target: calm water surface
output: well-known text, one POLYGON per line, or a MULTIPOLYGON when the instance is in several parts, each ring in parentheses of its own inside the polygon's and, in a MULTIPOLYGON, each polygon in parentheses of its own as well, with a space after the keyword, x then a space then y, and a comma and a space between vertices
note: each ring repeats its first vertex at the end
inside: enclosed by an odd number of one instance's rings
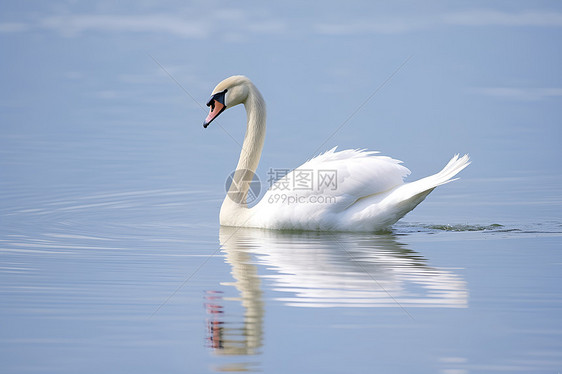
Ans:
POLYGON ((439 2, 413 7, 407 2, 322 2, 322 6, 303 11, 302 2, 225 2, 215 7, 210 1, 0 1, 0 368, 0 374, 115 374, 248 372, 285 373, 562 373, 562 47, 562 2, 487 1, 439 2), (390 232, 374 234, 285 232, 220 228, 217 221, 226 179, 236 164, 246 123, 243 106, 230 109, 205 130, 201 127, 209 109, 204 104, 217 83, 234 73, 251 76, 267 102, 268 132, 258 173, 266 188, 269 170, 293 168, 331 147, 370 149, 404 161, 415 180, 439 171, 456 152, 469 152, 473 163, 459 174, 460 180, 440 187, 390 232))
POLYGON ((220 184, 194 184, 189 173, 181 174, 182 157, 170 165, 159 163, 171 158, 169 153, 146 156, 128 143, 98 153, 95 146, 80 148, 77 143, 47 138, 37 142, 24 136, 6 139, 2 157, 0 263, 0 372, 5 373, 198 373, 222 371, 260 371, 270 373, 412 372, 421 373, 559 372, 562 368, 562 223, 560 216, 560 177, 524 175, 496 179, 468 178, 437 190, 415 212, 387 233, 369 234, 284 232, 218 227, 217 214, 224 192, 220 184))

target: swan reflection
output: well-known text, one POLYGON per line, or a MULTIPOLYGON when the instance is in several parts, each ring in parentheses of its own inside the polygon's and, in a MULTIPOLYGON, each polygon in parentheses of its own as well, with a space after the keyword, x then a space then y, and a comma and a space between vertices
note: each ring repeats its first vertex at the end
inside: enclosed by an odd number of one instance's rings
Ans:
POLYGON ((209 346, 215 349, 217 353, 227 355, 250 355, 255 354, 262 344, 262 330, 264 311, 264 305, 260 281, 257 271, 257 267, 251 263, 251 255, 242 245, 233 249, 222 249, 226 255, 226 261, 232 265, 231 273, 235 281, 220 283, 224 286, 234 286, 240 294, 240 298, 223 298, 222 293, 218 291, 211 291, 206 294, 206 310, 210 317, 207 321, 209 346), (238 301, 243 305, 244 315, 242 323, 225 318, 222 304, 222 300, 233 300, 238 301))
POLYGON ((305 232, 289 232, 243 228, 221 227, 219 238, 226 262, 230 264, 234 282, 221 284, 236 287, 244 312, 243 322, 228 324, 221 309, 209 323, 212 345, 219 354, 255 354, 262 345, 264 309, 262 283, 277 295, 274 299, 280 301, 289 306, 308 307, 401 307, 406 309, 417 307, 466 308, 468 303, 468 293, 465 281, 449 269, 436 268, 429 265, 424 257, 396 240, 396 236, 389 234, 378 235, 372 234, 305 232), (258 275, 258 267, 263 274, 258 275))

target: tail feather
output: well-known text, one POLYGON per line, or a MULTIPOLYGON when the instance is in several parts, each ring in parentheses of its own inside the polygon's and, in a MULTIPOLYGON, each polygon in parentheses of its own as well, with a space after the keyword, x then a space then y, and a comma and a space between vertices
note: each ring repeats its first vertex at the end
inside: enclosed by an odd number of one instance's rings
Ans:
POLYGON ((456 154, 441 171, 435 174, 410 183, 407 183, 397 189, 392 195, 402 201, 407 200, 417 195, 422 194, 427 191, 429 192, 436 187, 453 181, 459 178, 452 178, 456 175, 470 164, 470 160, 468 154, 461 157, 457 154, 456 154))
POLYGON ((456 154, 440 172, 434 175, 424 178, 419 181, 427 180, 431 183, 435 183, 434 187, 454 181, 459 178, 451 179, 453 177, 465 168, 471 163, 467 154, 459 158, 459 154, 456 154))
POLYGON ((379 194, 360 200, 353 205, 354 209, 350 209, 351 218, 348 221, 353 224, 353 230, 380 230, 393 224, 413 209, 427 197, 436 187, 451 182, 457 178, 452 178, 470 164, 469 156, 465 155, 460 158, 458 154, 453 157, 441 171, 435 174, 410 183, 404 184, 384 194, 379 194))

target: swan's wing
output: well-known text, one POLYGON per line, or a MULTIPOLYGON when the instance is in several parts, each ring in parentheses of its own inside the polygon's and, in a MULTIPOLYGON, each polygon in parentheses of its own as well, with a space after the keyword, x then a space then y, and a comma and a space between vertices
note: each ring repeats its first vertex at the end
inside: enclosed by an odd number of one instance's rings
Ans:
POLYGON ((340 213, 361 198, 384 192, 403 184, 403 180, 410 172, 406 167, 402 166, 400 161, 384 156, 375 156, 378 152, 359 150, 346 150, 338 152, 334 148, 310 160, 272 184, 258 205, 253 209, 261 222, 255 222, 256 226, 270 225, 270 220, 276 220, 276 226, 286 226, 282 223, 287 222, 287 228, 301 221, 314 229, 315 222, 322 217, 324 221, 327 215, 340 213))

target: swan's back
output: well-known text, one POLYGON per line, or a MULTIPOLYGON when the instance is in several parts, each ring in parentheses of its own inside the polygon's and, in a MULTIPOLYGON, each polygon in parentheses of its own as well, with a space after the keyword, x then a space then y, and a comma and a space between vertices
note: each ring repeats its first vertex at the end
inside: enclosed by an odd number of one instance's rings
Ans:
POLYGON ((358 150, 346 150, 338 152, 334 148, 306 162, 298 168, 292 171, 272 185, 260 202, 253 210, 251 226, 256 227, 284 229, 325 230, 348 230, 349 222, 344 222, 343 217, 350 208, 359 201, 373 195, 383 194, 404 184, 403 179, 411 173, 400 161, 384 156, 375 156, 378 152, 358 150))

